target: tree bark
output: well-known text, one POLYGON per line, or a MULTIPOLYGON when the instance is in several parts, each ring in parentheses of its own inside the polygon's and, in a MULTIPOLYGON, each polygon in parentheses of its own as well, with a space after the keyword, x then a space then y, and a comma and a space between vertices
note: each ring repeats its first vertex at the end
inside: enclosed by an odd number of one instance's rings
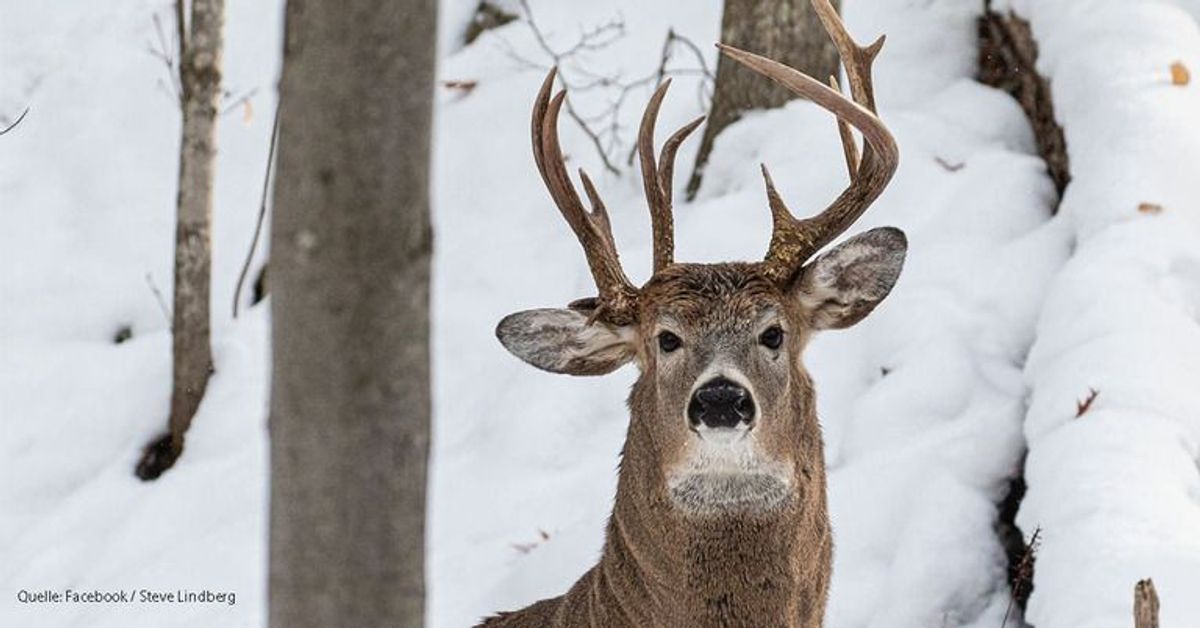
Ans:
MULTIPOLYGON (((221 90, 221 72, 223 45, 224 0, 192 0, 190 29, 180 25, 180 66, 182 129, 178 187, 172 325, 173 349, 173 383, 167 434, 147 446, 135 472, 143 479, 154 479, 171 467, 183 451, 185 435, 204 395, 212 369, 210 334, 211 229, 216 149, 216 123, 221 90)), ((183 20, 183 9, 178 4, 177 19, 183 20)))
POLYGON ((274 628, 318 626, 421 626, 424 612, 424 512, 430 412, 429 365, 429 284, 431 241, 428 188, 436 26, 436 0, 348 0, 341 3, 291 0, 287 4, 278 163, 272 229, 273 375, 270 416, 271 480, 269 622, 274 628))
MULTIPOLYGON (((804 72, 823 81, 839 72, 839 60, 836 49, 810 4, 810 0, 725 0, 721 32, 721 42, 768 57, 804 72)), ((699 189, 707 161, 717 136, 749 110, 777 108, 794 98, 794 94, 721 55, 719 59, 712 103, 692 174, 687 187, 687 199, 693 199, 699 189)), ((840 6, 840 0, 833 0, 835 7, 840 6)))
POLYGON ((1046 164, 1048 174, 1054 183, 1060 199, 1070 181, 1070 166, 1063 130, 1056 120, 1050 84, 1037 70, 1038 48, 1028 21, 1012 12, 1001 14, 992 10, 991 0, 986 0, 984 13, 979 20, 979 68, 978 79, 984 84, 1002 89, 1014 97, 1021 106, 1029 120, 1040 155, 1046 164))
POLYGON ((1146 579, 1138 582, 1135 588, 1134 605, 1135 628, 1159 628, 1159 600, 1152 579, 1146 579))

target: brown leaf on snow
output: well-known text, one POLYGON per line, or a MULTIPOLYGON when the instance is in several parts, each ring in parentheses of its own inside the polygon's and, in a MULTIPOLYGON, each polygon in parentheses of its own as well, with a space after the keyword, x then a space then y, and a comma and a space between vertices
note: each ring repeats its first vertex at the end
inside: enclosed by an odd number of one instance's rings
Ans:
POLYGON ((1190 73, 1186 65, 1184 65, 1182 61, 1176 61, 1171 64, 1170 68, 1172 84, 1178 86, 1187 86, 1190 82, 1190 73))
POLYGON ((1140 213, 1153 215, 1162 213, 1163 209, 1162 205, 1151 203, 1144 203, 1139 204, 1138 209, 1140 213))
POLYGON ((478 85, 478 81, 474 80, 447 80, 442 82, 442 86, 447 89, 458 91, 468 95, 478 85))
POLYGON ((1089 395, 1083 400, 1077 402, 1077 412, 1075 416, 1077 418, 1082 417, 1091 407, 1099 393, 1099 391, 1094 388, 1089 388, 1089 395))

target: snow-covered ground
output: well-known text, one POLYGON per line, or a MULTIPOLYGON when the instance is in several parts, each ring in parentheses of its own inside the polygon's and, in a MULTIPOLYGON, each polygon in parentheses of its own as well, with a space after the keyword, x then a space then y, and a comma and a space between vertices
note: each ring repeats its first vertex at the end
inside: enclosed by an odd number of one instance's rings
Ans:
MULTIPOLYGON (((1196 86, 1170 86, 1171 61, 1200 71, 1200 34, 1193 16, 1168 1, 1042 0, 1015 4, 1031 18, 1067 135, 1074 177, 1057 219, 1049 216, 1056 199, 1021 111, 1009 97, 974 82, 976 3, 953 0, 845 0, 846 21, 861 40, 889 34, 876 73, 881 114, 899 139, 903 162, 895 182, 853 231, 891 223, 910 237, 909 261, 894 294, 863 325, 817 338, 805 359, 815 377, 827 443, 836 558, 829 627, 999 626, 1009 601, 1005 557, 995 531, 998 504, 1029 442, 1029 493, 1018 518, 1026 533, 1041 526, 1042 544, 1027 620, 1041 628, 1129 626, 1133 582, 1152 575, 1162 596, 1164 626, 1185 626, 1200 614, 1200 391, 1200 179, 1200 121, 1196 86), (1075 420, 1075 405, 1092 387, 1100 392, 1087 414, 1075 420), (1159 213, 1138 212, 1141 202, 1162 205, 1159 213)), ((0 626, 261 626, 265 617, 267 308, 259 305, 232 321, 229 300, 256 213, 278 71, 281 2, 229 2, 227 80, 235 95, 256 88, 250 114, 239 105, 221 120, 216 217, 213 313, 217 372, 177 469, 146 485, 130 475, 141 445, 161 428, 170 391, 167 325, 145 276, 169 296, 177 120, 161 63, 146 51, 157 42, 152 14, 170 24, 167 2, 137 0, 123 3, 8 3, 0 19, 0 117, 33 107, 20 127, 0 142, 0 626), (16 592, 68 588, 235 591, 235 605, 23 605, 16 592), (132 326, 133 340, 117 345, 111 338, 122 325, 132 326)), ((551 205, 528 155, 528 114, 542 72, 515 60, 548 61, 525 24, 512 23, 463 48, 452 43, 474 2, 443 2, 441 79, 478 81, 469 94, 449 89, 438 95, 435 176, 435 429, 429 539, 430 625, 440 628, 468 626, 482 615, 560 593, 596 559, 613 493, 631 368, 605 378, 574 379, 537 372, 503 352, 491 331, 503 314, 528 307, 557 306, 593 291, 579 248, 551 205)), ((750 116, 720 136, 698 200, 676 203, 678 256, 691 262, 757 258, 765 248, 770 223, 757 164, 767 162, 792 208, 818 210, 844 186, 844 168, 831 116, 804 102, 750 116)), ((568 48, 583 30, 621 18, 625 34, 564 68, 635 77, 654 72, 668 27, 694 40, 713 67, 720 7, 610 0, 570 3, 536 0, 531 5, 552 46, 568 48)), ((648 219, 636 172, 605 176, 589 140, 564 118, 564 152, 598 178, 629 273, 643 280, 650 266, 648 219)), ((696 77, 678 76, 662 110, 659 137, 701 112, 696 77)), ((627 143, 650 86, 631 93, 620 120, 627 143)), ((600 89, 576 94, 581 110, 600 112, 616 91, 600 89)), ((690 171, 695 139, 679 154, 679 185, 690 171)), ((682 52, 672 67, 696 67, 682 52)))
POLYGON ((1071 233, 1074 253, 1050 285, 1024 375, 1031 394, 1024 432, 1030 446, 1026 473, 1030 488, 1018 518, 1021 527, 1044 529, 1027 619, 1037 626, 1127 627, 1132 581, 1152 576, 1162 600, 1162 626, 1200 626, 1200 245, 1200 120, 1200 90, 1172 85, 1170 65, 1178 61, 1194 72, 1200 68, 1200 30, 1187 13, 1170 3, 1105 1, 1082 3, 1040 0, 1019 4, 1040 43, 1042 71, 1052 77, 1056 102, 1071 153, 1074 180, 1064 196, 1060 219, 1071 233), (1087 398, 1097 392, 1087 412, 1076 419, 1077 402, 1087 398))

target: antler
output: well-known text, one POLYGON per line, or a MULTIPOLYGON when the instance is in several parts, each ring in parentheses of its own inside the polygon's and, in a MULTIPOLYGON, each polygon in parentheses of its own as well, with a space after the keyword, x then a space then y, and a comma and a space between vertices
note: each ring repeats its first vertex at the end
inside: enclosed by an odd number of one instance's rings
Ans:
POLYGON ((591 211, 585 209, 568 175, 558 139, 557 126, 558 116, 566 94, 565 90, 559 91, 551 100, 550 93, 556 74, 556 67, 549 72, 540 89, 532 114, 532 143, 536 164, 550 195, 582 245, 590 270, 599 293, 592 316, 592 320, 603 320, 615 325, 629 324, 635 320, 638 291, 626 276, 620 264, 609 218, 606 209, 589 177, 581 168, 579 174, 592 207, 591 211))
POLYGON ((679 146, 704 120, 704 116, 699 117, 678 130, 664 144, 657 165, 654 159, 654 129, 660 107, 671 82, 668 78, 656 90, 650 100, 642 117, 638 139, 638 150, 640 158, 645 193, 651 216, 653 236, 653 271, 657 272, 674 262, 674 250, 672 204, 673 169, 675 154, 679 146))
POLYGON ((810 218, 798 219, 790 212, 777 193, 766 167, 762 168, 774 224, 772 238, 763 265, 766 274, 777 281, 787 282, 805 261, 849 227, 883 191, 898 166, 898 150, 894 138, 876 114, 870 68, 886 39, 882 36, 868 47, 860 47, 850 36, 830 0, 811 0, 825 28, 837 47, 849 80, 852 99, 846 98, 838 89, 830 87, 794 69, 766 58, 722 44, 717 44, 721 51, 737 62, 808 99, 836 115, 852 183, 826 210, 810 218), (865 143, 860 160, 847 123, 862 133, 865 143))

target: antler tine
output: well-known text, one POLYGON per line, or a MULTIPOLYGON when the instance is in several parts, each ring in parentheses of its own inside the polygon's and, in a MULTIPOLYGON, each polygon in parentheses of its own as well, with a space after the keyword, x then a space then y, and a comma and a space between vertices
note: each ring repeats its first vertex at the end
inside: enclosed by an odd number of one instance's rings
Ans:
MULTIPOLYGON (((849 125, 843 118, 837 117, 837 125, 849 176, 852 182, 855 177, 860 159, 858 148, 849 125)), ((830 87, 839 93, 842 93, 840 86, 835 76, 830 75, 829 79, 830 87)))
POLYGON ((811 0, 815 9, 834 42, 846 67, 853 99, 794 69, 769 59, 718 43, 721 51, 748 68, 773 80, 834 114, 842 123, 851 125, 863 135, 865 142, 861 158, 852 160, 857 150, 852 137, 846 142, 847 132, 842 132, 843 148, 848 163, 858 161, 851 173, 851 184, 826 210, 810 218, 798 220, 788 211, 767 179, 775 225, 769 249, 763 264, 765 274, 778 281, 788 281, 806 260, 848 228, 882 192, 898 166, 898 148, 890 132, 876 115, 871 80, 871 64, 883 45, 883 37, 867 47, 859 47, 849 35, 829 0, 811 0))
POLYGON ((871 67, 875 58, 883 47, 887 36, 882 35, 867 47, 859 46, 850 35, 836 9, 829 0, 812 0, 812 4, 825 29, 833 41, 846 70, 852 97, 858 103, 874 113, 876 112, 871 75, 871 67))
POLYGON ((618 325, 629 324, 635 320, 637 290, 631 283, 621 267, 607 212, 592 182, 581 168, 580 176, 592 206, 591 212, 585 208, 568 175, 557 134, 558 117, 566 95, 565 90, 558 92, 551 100, 550 95, 557 69, 552 69, 541 86, 533 109, 532 122, 532 139, 535 162, 550 195, 582 245, 590 270, 599 293, 597 305, 591 317, 618 325))
POLYGON ((646 107, 641 121, 638 138, 638 146, 644 189, 651 216, 653 239, 653 271, 657 272, 674 262, 673 217, 672 212, 673 164, 676 151, 684 139, 700 125, 704 116, 692 121, 674 133, 664 145, 657 164, 654 158, 654 131, 660 107, 671 82, 668 78, 655 91, 646 107))

